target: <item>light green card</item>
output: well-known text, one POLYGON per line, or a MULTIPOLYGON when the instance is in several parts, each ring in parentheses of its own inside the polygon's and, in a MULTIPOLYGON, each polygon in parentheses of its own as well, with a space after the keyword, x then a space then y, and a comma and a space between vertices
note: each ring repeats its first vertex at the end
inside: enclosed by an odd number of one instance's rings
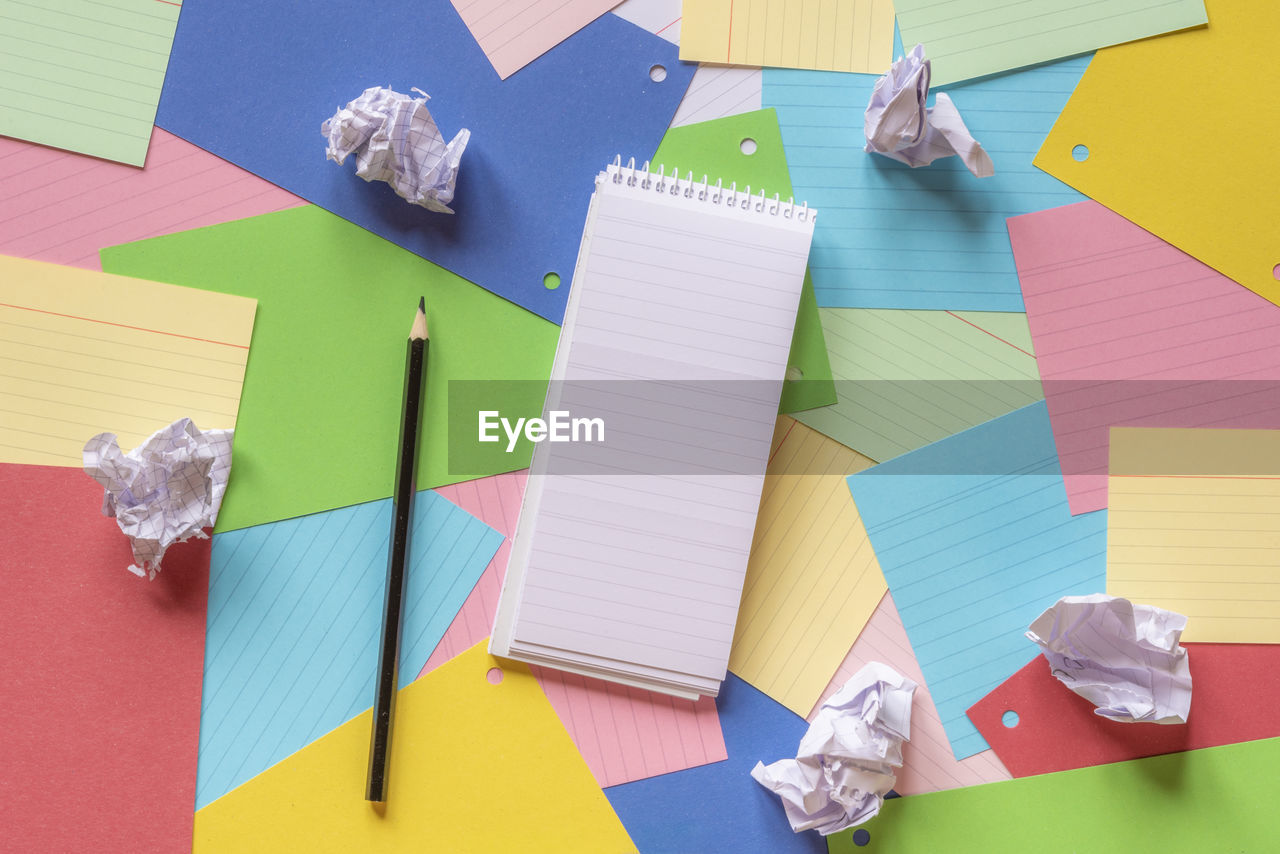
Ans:
MULTIPOLYGON (((902 41, 908 50, 917 43, 923 44, 932 63, 932 83, 938 85, 983 76, 1096 50, 1103 47, 1206 24, 1207 16, 1203 0, 1106 0, 1020 0, 1016 2, 993 2, 989 0, 894 0, 902 41)), ((956 98, 963 115, 964 103, 956 98)))
MULTIPOLYGON (((720 119, 674 128, 666 133, 651 163, 651 171, 657 172, 660 165, 670 174, 678 170, 681 176, 691 172, 697 181, 707 174, 714 181, 718 177, 726 187, 734 181, 740 190, 749 185, 755 193, 762 189, 771 197, 776 193, 784 200, 792 196, 792 187, 775 111, 771 108, 720 119)), ((836 394, 819 312, 810 277, 806 274, 790 354, 788 380, 784 386, 780 410, 788 414, 836 403, 836 394)))
POLYGON ((0 0, 0 134, 138 166, 144 163, 181 7, 180 3, 157 0, 62 0, 52 1, 0 0))
POLYGON ((872 309, 822 308, 820 312, 838 399, 836 405, 799 413, 796 419, 876 461, 884 461, 1035 402, 1043 397, 1025 313, 872 309))
POLYGON ((1185 852, 1274 852, 1277 842, 1275 805, 1280 793, 1280 739, 1266 739, 887 800, 880 814, 862 827, 869 838, 856 846, 852 829, 827 837, 829 854, 992 854, 1008 852, 1043 854, 1169 854, 1185 852))
POLYGON ((427 302, 431 338, 417 486, 427 488, 528 466, 531 446, 523 442, 513 453, 487 457, 488 468, 473 470, 449 455, 447 420, 449 380, 483 380, 498 398, 490 404, 493 409, 525 415, 540 413, 560 328, 322 209, 308 206, 102 250, 105 271, 257 298, 259 303, 236 429, 232 475, 216 526, 221 532, 390 496, 401 406, 406 341, 420 294, 427 302))

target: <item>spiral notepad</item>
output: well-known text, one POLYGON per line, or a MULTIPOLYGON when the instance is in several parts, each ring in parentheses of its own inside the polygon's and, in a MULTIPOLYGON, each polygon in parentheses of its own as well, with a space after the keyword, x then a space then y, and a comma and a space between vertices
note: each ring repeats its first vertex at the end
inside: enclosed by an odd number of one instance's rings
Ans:
POLYGON ((715 695, 725 674, 815 218, 809 207, 703 181, 657 174, 616 162, 598 175, 586 221, 545 408, 600 419, 604 442, 543 442, 537 444, 490 646, 493 653, 684 697, 715 695))

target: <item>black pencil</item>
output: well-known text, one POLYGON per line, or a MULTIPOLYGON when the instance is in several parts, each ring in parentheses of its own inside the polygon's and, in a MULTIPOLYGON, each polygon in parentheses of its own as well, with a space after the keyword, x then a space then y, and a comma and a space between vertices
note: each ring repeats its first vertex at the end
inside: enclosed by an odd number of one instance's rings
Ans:
POLYGON ((406 565, 409 556, 424 381, 429 340, 425 311, 425 299, 421 297, 408 339, 401 423, 393 496, 392 521, 382 632, 380 647, 366 794, 367 801, 381 803, 386 801, 395 702, 398 685, 398 664, 402 626, 406 565))

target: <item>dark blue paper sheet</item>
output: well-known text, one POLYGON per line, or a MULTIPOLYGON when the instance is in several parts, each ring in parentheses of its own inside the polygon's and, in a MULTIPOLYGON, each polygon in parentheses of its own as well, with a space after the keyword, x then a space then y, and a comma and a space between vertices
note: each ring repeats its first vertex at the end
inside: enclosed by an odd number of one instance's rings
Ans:
MULTIPOLYGON (((595 176, 616 154, 642 161, 653 154, 697 66, 677 61, 677 48, 614 15, 603 16, 505 81, 501 81, 448 0, 378 0, 368 3, 216 0, 186 4, 179 22, 156 124, 558 324, 562 316, 595 176), (446 140, 466 126, 472 137, 462 159, 452 217, 408 204, 383 183, 367 183, 356 176, 352 158, 343 167, 327 160, 320 124, 366 88, 381 85, 406 93, 416 86, 431 95, 428 106, 446 140), (553 291, 543 284, 546 273, 556 272, 564 282, 553 291), (653 83, 650 68, 664 66, 666 79, 653 83)), ((369 269, 370 297, 377 294, 377 270, 369 269)))

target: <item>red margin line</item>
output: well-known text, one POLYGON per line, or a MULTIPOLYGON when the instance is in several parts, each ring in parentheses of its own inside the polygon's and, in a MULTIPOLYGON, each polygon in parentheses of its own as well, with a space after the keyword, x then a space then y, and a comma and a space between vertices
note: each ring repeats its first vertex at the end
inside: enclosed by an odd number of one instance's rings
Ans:
POLYGON ((48 315, 102 324, 115 327, 164 335, 190 340, 248 350, 248 346, 226 342, 183 335, 166 331, 134 326, 80 316, 67 314, 18 305, 4 303, 0 303, 0 307, 6 307, 21 310, 25 310, 48 315))
POLYGON ((945 313, 965 323, 995 339, 1035 359, 1034 354, 1028 352, 1006 340, 971 322, 955 314, 948 309, 945 313))

